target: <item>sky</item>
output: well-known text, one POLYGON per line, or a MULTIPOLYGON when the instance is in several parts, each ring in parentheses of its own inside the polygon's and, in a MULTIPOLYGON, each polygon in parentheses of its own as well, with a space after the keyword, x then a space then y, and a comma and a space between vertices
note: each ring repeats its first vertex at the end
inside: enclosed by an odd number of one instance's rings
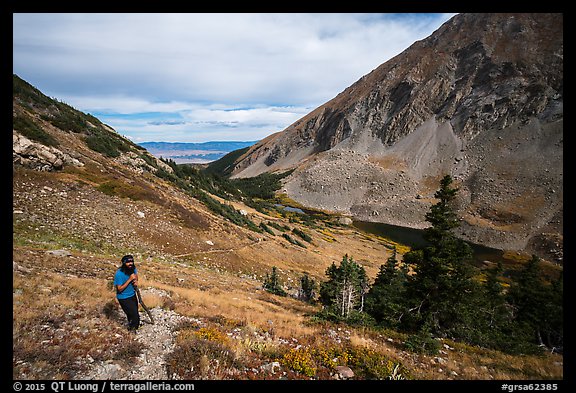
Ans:
POLYGON ((136 143, 151 141, 180 142, 233 141, 256 141, 285 128, 332 98, 377 67, 406 49, 416 41, 427 37, 455 14, 407 13, 394 14, 312 13, 103 13, 13 13, 13 72, 49 96, 93 115, 136 143))

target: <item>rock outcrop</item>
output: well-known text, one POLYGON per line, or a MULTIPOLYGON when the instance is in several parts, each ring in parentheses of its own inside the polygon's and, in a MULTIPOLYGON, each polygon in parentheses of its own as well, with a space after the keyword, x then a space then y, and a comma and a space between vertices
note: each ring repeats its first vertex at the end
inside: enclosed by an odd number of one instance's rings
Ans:
POLYGON ((52 171, 60 169, 65 165, 72 165, 78 167, 85 165, 82 162, 57 148, 32 141, 16 132, 13 132, 13 163, 15 163, 33 169, 43 171, 52 171))

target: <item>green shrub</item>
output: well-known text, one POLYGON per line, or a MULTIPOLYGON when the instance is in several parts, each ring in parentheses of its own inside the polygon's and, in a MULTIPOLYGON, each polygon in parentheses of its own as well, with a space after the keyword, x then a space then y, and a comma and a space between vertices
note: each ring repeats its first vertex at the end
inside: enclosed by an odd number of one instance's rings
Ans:
POLYGON ((13 74, 13 96, 19 98, 23 104, 30 108, 32 103, 35 107, 47 108, 52 105, 53 105, 53 101, 27 82, 18 77, 17 75, 13 74))
POLYGON ((44 116, 44 119, 50 122, 54 126, 64 131, 70 131, 76 133, 86 133, 88 128, 88 124, 81 114, 70 111, 61 112, 54 116, 44 116))
POLYGON ((275 233, 263 222, 262 221, 259 225, 259 227, 263 229, 266 232, 270 234, 275 236, 275 233))
POLYGON ((362 347, 353 347, 348 362, 348 366, 352 368, 359 379, 375 379, 380 380, 393 379, 397 380, 406 379, 407 370, 403 366, 403 365, 392 360, 385 356, 381 353, 370 348, 362 347))
POLYGON ((107 195, 112 196, 117 195, 122 186, 122 184, 116 181, 110 181, 103 183, 98 186, 97 189, 107 195))
POLYGON ((314 315, 312 319, 314 321, 326 321, 336 323, 342 322, 345 320, 338 314, 337 314, 333 307, 323 307, 322 309, 315 314, 314 315))
POLYGON ((15 116, 13 118, 13 129, 17 130, 24 136, 29 139, 37 142, 47 146, 56 146, 59 144, 57 140, 35 123, 33 119, 27 115, 15 116))
POLYGON ((209 208, 214 212, 220 215, 229 220, 235 224, 241 226, 245 226, 254 231, 259 233, 263 232, 261 230, 253 221, 239 213, 232 205, 220 203, 220 202, 211 197, 206 193, 200 190, 193 195, 202 202, 209 208))
POLYGON ((289 227, 285 225, 283 226, 280 225, 275 222, 272 222, 268 221, 268 225, 269 225, 274 228, 282 232, 286 232, 285 231, 290 229, 289 227))
POLYGON ((352 326, 361 326, 370 327, 376 325, 374 318, 367 313, 356 310, 352 310, 346 319, 346 323, 352 326))
POLYGON ((311 244, 312 240, 311 236, 301 230, 295 228, 291 231, 295 234, 300 237, 307 242, 311 244))
POLYGON ((284 354, 281 359, 280 362, 282 365, 290 369, 307 376, 310 377, 314 376, 316 373, 316 369, 314 360, 310 351, 306 348, 292 348, 284 354))
POLYGON ((291 236, 285 233, 281 235, 283 237, 291 243, 295 245, 297 245, 303 248, 307 248, 304 244, 297 240, 292 238, 291 236))
POLYGON ((229 181, 245 195, 251 198, 272 199, 275 197, 275 191, 281 188, 281 179, 289 175, 293 171, 288 171, 280 174, 264 173, 254 177, 230 180, 229 181))
POLYGON ((408 336, 404 343, 405 348, 410 351, 417 353, 423 353, 431 355, 437 354, 440 348, 440 342, 432 337, 430 333, 426 331, 422 331, 418 333, 408 336))
POLYGON ((105 135, 101 133, 95 133, 85 137, 85 142, 89 148, 106 156, 112 158, 118 157, 121 151, 126 151, 130 149, 119 137, 117 138, 111 135, 105 135))

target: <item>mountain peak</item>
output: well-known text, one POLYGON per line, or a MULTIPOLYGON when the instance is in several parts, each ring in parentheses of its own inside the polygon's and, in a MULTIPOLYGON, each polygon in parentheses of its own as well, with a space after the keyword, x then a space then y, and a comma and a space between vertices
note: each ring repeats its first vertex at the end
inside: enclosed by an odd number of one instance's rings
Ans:
POLYGON ((418 227, 427 226, 422 217, 431 202, 429 198, 414 199, 416 195, 430 195, 431 187, 444 174, 451 174, 460 182, 468 199, 462 202, 460 212, 469 225, 464 234, 471 240, 500 248, 527 248, 551 221, 555 231, 562 231, 557 219, 563 209, 561 192, 547 198, 550 189, 562 189, 563 102, 563 14, 457 14, 427 38, 417 41, 403 52, 379 66, 329 101, 278 133, 253 146, 236 163, 234 177, 249 177, 263 172, 296 169, 287 182, 288 195, 302 204, 353 215, 358 219, 418 227), (529 195, 538 195, 539 205, 529 195))

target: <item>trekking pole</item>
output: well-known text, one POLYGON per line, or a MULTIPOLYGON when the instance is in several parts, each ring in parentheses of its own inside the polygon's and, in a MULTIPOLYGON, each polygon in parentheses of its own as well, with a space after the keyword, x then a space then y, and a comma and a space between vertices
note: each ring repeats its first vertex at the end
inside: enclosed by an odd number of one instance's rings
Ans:
POLYGON ((154 320, 152 315, 150 311, 143 301, 140 291, 138 286, 134 286, 135 291, 137 296, 138 301, 142 306, 151 320, 151 324, 154 324, 154 320))

